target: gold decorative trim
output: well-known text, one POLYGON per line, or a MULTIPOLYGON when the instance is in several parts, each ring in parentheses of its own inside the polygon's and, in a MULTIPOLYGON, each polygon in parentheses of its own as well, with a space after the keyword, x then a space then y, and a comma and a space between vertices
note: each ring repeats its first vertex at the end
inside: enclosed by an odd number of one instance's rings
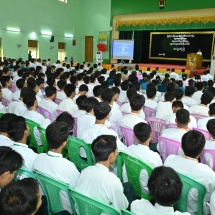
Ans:
POLYGON ((174 18, 176 17, 170 18, 152 18, 142 19, 124 20, 117 20, 116 23, 116 30, 118 30, 118 28, 125 25, 126 26, 134 26, 153 25, 163 25, 163 26, 167 24, 171 25, 176 24, 181 25, 181 24, 200 23, 207 24, 205 23, 211 22, 215 23, 215 15, 206 15, 204 16, 194 16, 182 17, 174 18))
MULTIPOLYGON (((149 59, 153 59, 168 60, 185 61, 188 59, 184 58, 173 58, 157 57, 151 57, 151 52, 152 36, 154 34, 213 34, 212 44, 211 49, 211 56, 213 55, 213 51, 215 35, 215 31, 206 31, 204 32, 200 31, 196 31, 194 32, 151 32, 150 35, 149 53, 149 59)), ((210 59, 203 59, 203 62, 209 62, 212 60, 210 59)))

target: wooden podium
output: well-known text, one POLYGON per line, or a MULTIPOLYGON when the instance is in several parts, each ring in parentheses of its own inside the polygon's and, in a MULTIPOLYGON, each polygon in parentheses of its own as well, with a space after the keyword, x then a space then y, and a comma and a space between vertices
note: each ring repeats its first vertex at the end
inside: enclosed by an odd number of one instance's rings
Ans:
POLYGON ((193 70, 194 69, 201 69, 202 67, 202 56, 194 53, 191 53, 187 55, 187 58, 186 67, 193 70))

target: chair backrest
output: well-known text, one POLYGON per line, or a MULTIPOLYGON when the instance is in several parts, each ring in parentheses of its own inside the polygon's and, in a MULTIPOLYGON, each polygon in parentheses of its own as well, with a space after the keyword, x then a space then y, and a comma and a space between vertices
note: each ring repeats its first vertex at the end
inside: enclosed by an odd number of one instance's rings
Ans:
POLYGON ((72 132, 73 132, 73 136, 77 137, 77 118, 73 116, 74 120, 74 124, 72 132))
POLYGON ((156 110, 152 108, 146 106, 145 105, 143 110, 145 114, 145 117, 155 117, 156 113, 156 110))
POLYGON ((177 124, 169 123, 170 124, 166 124, 166 128, 177 128, 177 124))
POLYGON ((123 141, 126 146, 130 146, 130 145, 134 144, 134 133, 132 129, 121 126, 120 127, 123 137, 123 141))
POLYGON ((148 176, 150 176, 153 169, 149 165, 138 159, 125 153, 120 153, 120 155, 122 158, 125 165, 128 178, 128 180, 132 185, 137 196, 147 199, 151 199, 151 198, 150 194, 143 193, 140 181, 140 177, 141 173, 142 170, 146 170, 148 174, 148 176))
POLYGON ((60 212, 64 210, 62 204, 60 194, 61 190, 62 191, 66 192, 70 201, 71 209, 72 207, 73 214, 76 214, 71 196, 71 190, 72 188, 67 184, 50 177, 38 171, 34 171, 35 174, 42 188, 42 189, 46 196, 48 201, 48 205, 49 213, 52 214, 60 212))
POLYGON ((201 163, 209 165, 211 168, 211 170, 212 168, 214 172, 215 170, 215 149, 204 149, 202 154, 201 157, 201 163), (206 156, 210 156, 212 161, 212 166, 210 166, 207 161, 206 158, 206 156))
POLYGON ((202 129, 196 128, 193 129, 200 132, 205 136, 206 141, 207 140, 210 140, 211 137, 208 131, 202 129))
POLYGON ((122 215, 134 215, 132 212, 125 210, 121 210, 122 215))
POLYGON ((114 215, 120 215, 120 212, 116 209, 111 206, 107 204, 89 197, 84 195, 80 193, 75 190, 71 190, 71 195, 77 207, 78 213, 78 214, 83 215, 99 215, 103 214, 114 215))
POLYGON ((6 108, 10 102, 10 101, 5 98, 2 97, 2 103, 6 108))
POLYGON ((51 120, 49 121, 53 121, 52 113, 48 110, 43 108, 40 106, 37 107, 37 112, 38 112, 44 116, 45 118, 51 120))
POLYGON ((27 141, 29 145, 29 147, 33 147, 37 149, 38 148, 38 144, 36 138, 35 139, 35 135, 34 131, 35 133, 35 128, 36 128, 41 125, 39 125, 39 124, 31 120, 27 119, 25 119, 26 122, 29 127, 30 130, 29 135, 27 141))
POLYGON ((194 118, 198 121, 200 119, 207 117, 207 116, 199 114, 192 113, 191 116, 196 117, 194 118))
POLYGON ((56 112, 57 112, 57 116, 58 116, 62 113, 64 112, 64 111, 57 109, 56 112))
POLYGON ((123 176, 122 171, 123 161, 121 156, 118 154, 118 155, 115 162, 116 163, 117 171, 117 176, 121 181, 122 182, 123 182, 123 178, 122 174, 123 176))
POLYGON ((46 129, 42 128, 43 127, 38 126, 38 130, 40 135, 40 140, 42 144, 43 150, 39 153, 43 152, 47 153, 49 149, 49 147, 46 137, 46 129))
POLYGON ((61 99, 55 98, 54 102, 59 105, 62 101, 61 99))
POLYGON ((177 155, 178 155, 179 150, 181 146, 181 143, 174 140, 163 137, 160 136, 158 142, 159 151, 163 161, 165 161, 168 156, 172 154, 177 155))
POLYGON ((152 117, 146 117, 146 121, 150 124, 153 134, 151 141, 152 142, 158 142, 158 138, 161 134, 162 131, 166 124, 165 120, 152 117))
POLYGON ((196 188, 198 191, 197 208, 197 212, 193 214, 198 215, 206 214, 204 212, 204 204, 203 206, 204 199, 206 192, 206 187, 196 181, 186 176, 179 173, 178 174, 180 177, 183 184, 182 193, 179 200, 174 204, 174 208, 179 211, 182 212, 187 212, 188 210, 188 197, 189 193, 192 188, 196 188))
POLYGON ((26 178, 31 178, 36 179, 36 175, 32 172, 28 170, 24 167, 21 168, 16 171, 15 178, 15 180, 21 180, 24 176, 24 178, 28 177, 26 178))
POLYGON ((81 171, 85 168, 91 165, 93 165, 93 163, 91 151, 91 145, 89 144, 87 144, 82 140, 72 136, 69 136, 67 144, 68 153, 70 161, 72 161, 75 165, 79 171, 81 171), (86 153, 86 156, 87 160, 82 159, 80 156, 80 149, 83 148, 86 153))

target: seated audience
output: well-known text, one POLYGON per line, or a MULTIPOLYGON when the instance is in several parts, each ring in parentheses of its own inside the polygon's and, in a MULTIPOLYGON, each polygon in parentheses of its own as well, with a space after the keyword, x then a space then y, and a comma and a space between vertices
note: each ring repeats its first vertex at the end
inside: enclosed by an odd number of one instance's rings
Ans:
POLYGON ((146 94, 147 98, 146 98, 144 106, 147 107, 151 108, 155 110, 157 110, 157 106, 158 106, 157 102, 155 101, 154 100, 156 96, 156 88, 154 87, 147 87, 146 92, 146 94))
MULTIPOLYGON (((178 101, 182 102, 182 99, 184 94, 182 90, 180 89, 175 89, 174 93, 175 95, 175 100, 178 101)), ((184 109, 185 109, 189 111, 189 107, 187 105, 183 103, 184 109)))
POLYGON ((81 85, 80 85, 78 94, 77 94, 73 97, 73 101, 76 103, 77 98, 82 95, 86 95, 88 91, 88 86, 84 84, 83 84, 81 85))
POLYGON ((57 82, 57 85, 59 89, 59 91, 57 91, 57 93, 56 98, 60 100, 62 100, 66 99, 67 96, 66 95, 64 91, 64 87, 66 86, 66 81, 60 80, 57 82))
POLYGON ((76 99, 76 103, 78 107, 79 110, 74 113, 73 116, 77 118, 80 116, 87 114, 86 113, 86 112, 83 105, 83 101, 88 98, 87 97, 86 95, 82 95, 80 96, 76 99))
POLYGON ((192 99, 194 99, 197 103, 197 105, 201 103, 201 97, 203 93, 204 86, 203 82, 196 82, 195 86, 197 90, 198 91, 194 92, 193 96, 192 94, 192 99))
POLYGON ((182 99, 182 102, 188 106, 190 107, 197 104, 196 99, 195 101, 192 97, 195 92, 195 88, 192 86, 187 86, 185 89, 185 95, 182 99))
POLYGON ((129 87, 129 83, 126 79, 126 81, 123 81, 121 84, 120 94, 118 100, 121 104, 122 103, 128 102, 128 99, 126 94, 129 87))
POLYGON ((9 88, 11 87, 11 83, 10 76, 2 76, 0 81, 2 86, 2 98, 4 98, 8 100, 10 102, 12 102, 12 95, 13 95, 9 88))
POLYGON ((12 99, 13 101, 17 101, 20 97, 21 89, 27 86, 26 85, 24 78, 23 80, 23 78, 19 78, 21 79, 17 80, 16 85, 18 89, 18 90, 15 91, 12 95, 12 99))
POLYGON ((2 103, 2 92, 0 87, 0 113, 6 113, 7 112, 6 108, 2 103))

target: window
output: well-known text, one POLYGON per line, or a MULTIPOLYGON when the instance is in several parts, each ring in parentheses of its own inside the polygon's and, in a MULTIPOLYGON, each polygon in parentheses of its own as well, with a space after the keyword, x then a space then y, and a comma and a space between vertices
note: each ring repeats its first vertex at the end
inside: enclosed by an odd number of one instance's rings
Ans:
POLYGON ((57 0, 60 2, 67 3, 67 0, 57 0))

